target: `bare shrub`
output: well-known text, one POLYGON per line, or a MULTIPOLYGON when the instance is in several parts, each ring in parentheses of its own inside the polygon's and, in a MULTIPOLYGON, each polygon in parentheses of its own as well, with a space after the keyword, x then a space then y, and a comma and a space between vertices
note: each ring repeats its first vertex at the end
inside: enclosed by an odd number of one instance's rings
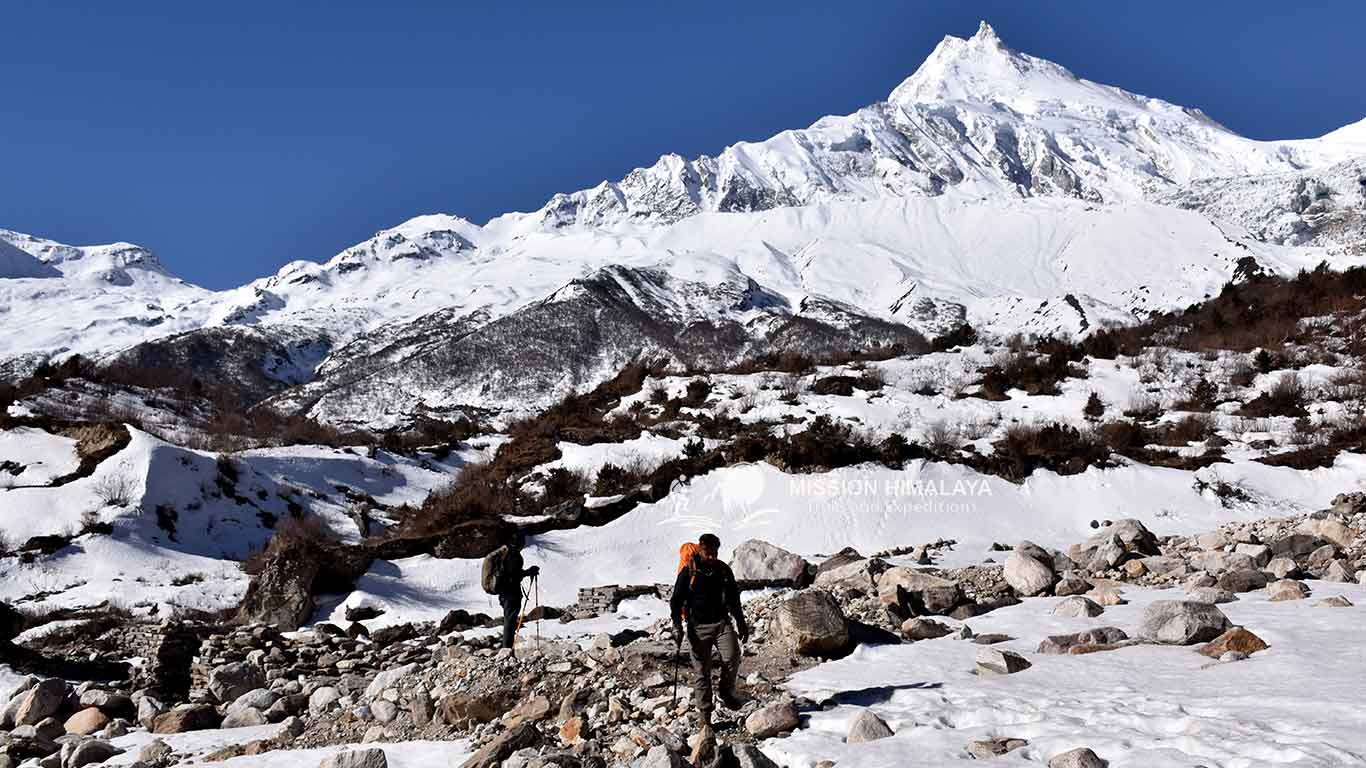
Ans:
POLYGON ((779 385, 780 399, 784 402, 790 404, 794 404, 799 400, 800 396, 804 389, 802 383, 800 375, 793 373, 789 373, 782 378, 779 385))
POLYGON ((130 505, 134 499, 136 491, 136 483, 132 476, 123 471, 104 475, 93 483, 92 487, 96 500, 104 507, 112 506, 123 507, 130 505))
POLYGON ((1130 418, 1149 420, 1157 419, 1162 413, 1162 402, 1156 396, 1142 389, 1136 389, 1131 393, 1128 406, 1124 409, 1123 414, 1130 418))
POLYGON ((276 528, 274 534, 262 549, 249 555, 240 566, 243 571, 250 575, 258 575, 274 553, 292 548, 313 547, 338 543, 339 537, 320 516, 309 514, 298 517, 286 517, 276 528))
POLYGON ((1306 392, 1299 376, 1293 373, 1288 373, 1283 375, 1265 392, 1242 406, 1238 411, 1239 415, 1255 417, 1285 416, 1294 417, 1302 417, 1308 415, 1305 408, 1306 392))
POLYGON ((969 441, 975 441, 985 438, 991 434, 999 427, 1001 420, 1000 413, 994 413, 987 417, 969 420, 960 424, 959 431, 963 438, 969 441))
POLYGON ((927 449, 934 455, 940 457, 947 457, 955 454, 961 449, 961 441, 958 431, 943 421, 933 422, 926 430, 924 437, 927 449))

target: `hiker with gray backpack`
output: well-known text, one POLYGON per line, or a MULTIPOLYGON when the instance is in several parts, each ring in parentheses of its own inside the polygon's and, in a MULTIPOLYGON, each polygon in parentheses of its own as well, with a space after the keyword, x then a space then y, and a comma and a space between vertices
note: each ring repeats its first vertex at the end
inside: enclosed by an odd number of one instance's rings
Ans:
POLYGON ((486 593, 497 596, 503 612, 503 631, 502 648, 513 649, 516 632, 520 629, 521 610, 525 594, 522 588, 522 580, 529 578, 535 581, 539 573, 539 566, 525 568, 522 552, 525 542, 524 535, 519 529, 508 544, 496 549, 485 557, 482 565, 481 584, 486 593))

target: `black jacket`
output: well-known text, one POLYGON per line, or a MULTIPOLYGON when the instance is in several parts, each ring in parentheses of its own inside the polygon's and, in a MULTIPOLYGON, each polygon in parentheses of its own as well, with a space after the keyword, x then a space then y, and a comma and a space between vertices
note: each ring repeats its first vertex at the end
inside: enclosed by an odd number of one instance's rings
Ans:
POLYGON ((509 551, 505 557, 500 574, 498 589, 499 595, 521 597, 521 581, 527 575, 521 550, 509 546, 509 551))
POLYGON ((692 624, 709 624, 724 621, 728 615, 733 616, 739 628, 745 626, 738 587, 732 571, 723 561, 694 558, 692 565, 680 571, 676 580, 671 600, 671 617, 675 623, 681 620, 682 611, 686 608, 688 622, 692 624))

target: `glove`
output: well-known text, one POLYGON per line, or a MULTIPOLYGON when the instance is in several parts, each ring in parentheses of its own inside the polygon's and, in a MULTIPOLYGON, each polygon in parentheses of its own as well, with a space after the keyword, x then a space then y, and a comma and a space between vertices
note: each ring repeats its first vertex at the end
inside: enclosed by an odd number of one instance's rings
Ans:
POLYGON ((534 577, 538 576, 540 571, 539 566, 532 566, 526 570, 526 575, 529 576, 534 577))
POLYGON ((746 622, 742 620, 737 622, 736 632, 739 638, 742 642, 747 642, 749 635, 749 628, 746 622))

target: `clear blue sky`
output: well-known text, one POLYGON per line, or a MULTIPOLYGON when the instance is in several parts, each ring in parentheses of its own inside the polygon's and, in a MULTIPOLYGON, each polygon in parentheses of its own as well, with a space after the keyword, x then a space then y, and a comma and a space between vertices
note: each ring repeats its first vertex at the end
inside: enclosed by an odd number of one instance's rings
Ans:
POLYGON ((505 210, 536 210, 552 193, 587 187, 673 151, 692 157, 743 139, 757 139, 880 99, 915 69, 944 33, 968 36, 985 17, 1011 47, 1062 63, 1082 76, 1202 109, 1235 130, 1258 139, 1312 137, 1366 116, 1366 90, 1361 79, 1366 3, 1024 2, 623 2, 263 2, 2 0, 0 54, 0 226, 80 244, 126 240, 149 246, 179 275, 212 288, 241 284, 296 258, 320 259, 416 214, 442 211, 481 222, 505 210))

